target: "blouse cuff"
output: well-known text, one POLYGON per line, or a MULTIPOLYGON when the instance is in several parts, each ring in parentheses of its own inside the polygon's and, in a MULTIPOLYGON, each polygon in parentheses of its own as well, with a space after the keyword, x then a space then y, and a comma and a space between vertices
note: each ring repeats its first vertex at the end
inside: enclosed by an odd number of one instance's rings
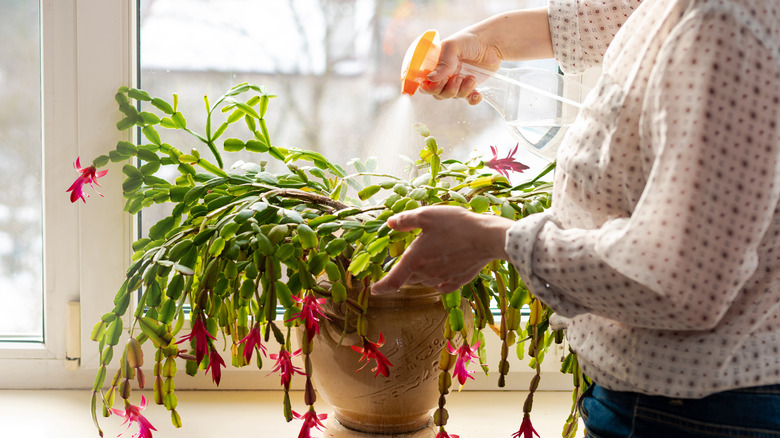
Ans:
POLYGON ((548 4, 548 17, 553 49, 554 57, 564 73, 571 74, 581 73, 588 67, 585 62, 582 49, 580 44, 581 40, 578 17, 577 1, 568 0, 550 0, 548 4))

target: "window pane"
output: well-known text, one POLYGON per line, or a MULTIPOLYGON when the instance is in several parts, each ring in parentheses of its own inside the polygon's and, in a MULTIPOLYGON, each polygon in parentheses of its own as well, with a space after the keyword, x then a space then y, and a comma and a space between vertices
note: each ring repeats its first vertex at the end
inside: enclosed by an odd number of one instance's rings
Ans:
POLYGON ((0 0, 0 69, 0 137, 0 188, 0 230, 0 309, 0 340, 43 340, 42 235, 42 154, 40 76, 41 63, 40 50, 39 0, 0 0))
MULTIPOLYGON (((426 124, 450 157, 465 160, 473 153, 489 154, 491 144, 505 153, 517 143, 497 113, 487 103, 469 107, 463 100, 436 101, 428 96, 402 97, 400 75, 403 58, 408 47, 417 36, 428 28, 437 28, 443 37, 486 17, 509 9, 544 5, 544 0, 523 0, 479 2, 471 0, 304 0, 272 1, 238 0, 206 0, 184 4, 176 0, 140 0, 140 86, 155 96, 170 97, 173 92, 180 96, 179 107, 195 132, 204 132, 203 93, 215 99, 232 86, 243 81, 263 85, 278 98, 271 101, 267 118, 272 141, 275 145, 315 150, 342 165, 352 158, 379 157, 379 170, 398 173, 406 166, 400 155, 416 158, 423 139, 411 127, 418 122, 426 124)), ((180 142, 168 136, 168 142, 187 152, 194 144, 189 138, 181 137, 180 142)), ((541 167, 544 162, 529 153, 520 160, 541 167)), ((555 62, 534 62, 533 67, 556 70, 555 62)), ((145 209, 146 227, 158 219, 145 209)))

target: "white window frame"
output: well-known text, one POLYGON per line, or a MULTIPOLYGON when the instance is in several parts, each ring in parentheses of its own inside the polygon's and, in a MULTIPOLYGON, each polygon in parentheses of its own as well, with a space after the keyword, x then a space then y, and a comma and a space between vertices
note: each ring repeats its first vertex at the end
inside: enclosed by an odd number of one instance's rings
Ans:
POLYGON ((119 117, 113 95, 121 85, 131 85, 134 79, 136 0, 41 0, 41 95, 42 101, 44 216, 44 343, 0 343, 0 388, 69 388, 90 386, 98 363, 97 350, 88 338, 93 324, 105 312, 112 308, 112 300, 121 283, 128 260, 132 235, 132 218, 123 211, 121 166, 110 164, 108 177, 101 179, 103 198, 93 193, 86 204, 72 205, 65 190, 78 176, 71 163, 79 156, 86 165, 95 157, 106 152, 120 140, 127 139, 130 134, 118 132, 115 125, 119 117), (68 318, 68 303, 81 303, 73 313, 75 317, 68 318), (71 337, 66 334, 69 325, 72 331, 71 337))
MULTIPOLYGON (((123 212, 121 164, 109 164, 109 175, 101 180, 103 197, 93 194, 86 204, 72 205, 65 190, 77 176, 71 164, 79 156, 85 165, 93 158, 106 152, 120 140, 131 140, 132 130, 119 132, 114 125, 120 117, 113 95, 121 85, 134 86, 137 79, 137 0, 41 0, 42 96, 44 170, 44 343, 0 343, 0 387, 7 389, 50 388, 91 388, 99 361, 96 344, 88 339, 93 325, 113 307, 112 301, 123 280, 135 234, 134 218, 123 212), (77 318, 68 318, 69 303, 80 303, 76 310, 77 318)), ((225 369, 221 389, 279 389, 278 376, 248 366, 242 370, 225 369)), ((477 373, 477 381, 465 389, 494 391, 500 344, 489 332, 488 364, 493 371, 489 377, 477 373)), ((506 389, 526 389, 532 371, 510 351, 511 370, 506 389)), ((543 389, 569 389, 570 377, 558 374, 556 361, 550 354, 544 364, 543 389)), ((211 377, 201 374, 196 379, 179 378, 179 387, 214 389, 211 377)), ((565 354, 565 348, 559 346, 553 356, 565 354)))

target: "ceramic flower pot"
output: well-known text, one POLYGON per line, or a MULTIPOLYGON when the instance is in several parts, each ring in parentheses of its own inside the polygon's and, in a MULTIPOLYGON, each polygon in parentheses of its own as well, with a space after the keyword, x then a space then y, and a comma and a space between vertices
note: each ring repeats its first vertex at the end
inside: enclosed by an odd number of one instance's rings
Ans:
MULTIPOLYGON (((439 399, 438 383, 440 354, 445 345, 443 332, 447 314, 441 301, 441 295, 433 289, 421 286, 406 286, 398 293, 371 296, 369 302, 368 339, 376 343, 381 333, 386 341, 380 350, 392 364, 387 377, 372 371, 374 360, 359 371, 361 354, 354 351, 351 346, 362 346, 361 338, 354 332, 355 313, 351 313, 344 336, 344 309, 330 304, 323 306, 330 320, 321 322, 320 334, 315 337, 311 358, 314 371, 313 382, 321 398, 333 407, 336 419, 342 426, 361 432, 375 434, 404 434, 426 428, 439 399)), ((468 327, 473 323, 467 320, 468 327)))

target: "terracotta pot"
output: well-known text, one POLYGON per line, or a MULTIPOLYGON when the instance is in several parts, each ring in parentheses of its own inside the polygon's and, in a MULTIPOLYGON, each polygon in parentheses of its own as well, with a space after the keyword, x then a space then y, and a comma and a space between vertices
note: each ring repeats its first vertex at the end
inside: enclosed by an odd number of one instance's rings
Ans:
MULTIPOLYGON (((311 358, 314 371, 313 382, 320 396, 333 407, 336 420, 344 426, 361 432, 385 434, 407 433, 424 428, 428 425, 439 398, 438 384, 440 353, 445 344, 443 332, 447 314, 441 302, 441 295, 433 289, 421 286, 404 286, 400 292, 383 295, 371 295, 369 303, 369 340, 376 342, 381 331, 385 338, 384 346, 380 350, 392 364, 388 378, 371 371, 374 361, 360 371, 360 354, 351 349, 351 345, 362 346, 361 338, 354 333, 354 326, 348 327, 346 335, 342 336, 344 326, 343 307, 337 308, 332 305, 326 309, 330 319, 321 323, 320 333, 315 339, 311 358)), ((353 325, 357 317, 352 312, 350 321, 353 325)))

